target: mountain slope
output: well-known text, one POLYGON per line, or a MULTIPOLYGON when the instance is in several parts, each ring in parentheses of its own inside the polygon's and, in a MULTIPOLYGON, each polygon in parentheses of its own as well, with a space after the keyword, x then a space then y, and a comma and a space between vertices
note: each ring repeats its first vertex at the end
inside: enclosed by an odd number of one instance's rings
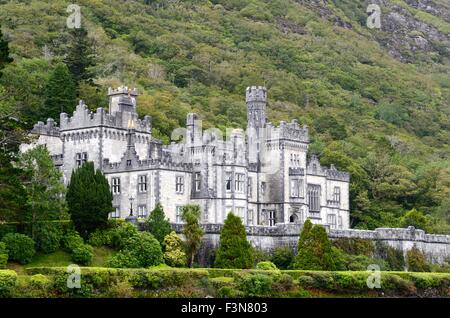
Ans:
MULTIPOLYGON (((336 0, 268 0, 160 1, 78 1, 83 16, 82 20, 95 44, 97 54, 96 83, 100 89, 84 85, 81 95, 93 109, 107 105, 105 94, 107 87, 123 84, 137 87, 141 93, 138 101, 139 113, 153 116, 155 135, 168 142, 171 129, 183 125, 187 111, 196 111, 202 115, 206 127, 244 127, 246 122, 244 91, 247 85, 266 85, 269 90, 269 118, 273 123, 294 118, 310 126, 313 140, 311 150, 320 154, 322 163, 332 163, 352 173, 352 210, 354 225, 367 228, 402 225, 402 217, 409 209, 416 208, 430 215, 430 231, 449 232, 450 191, 450 6, 446 0, 377 0, 370 1, 336 0), (381 6, 381 30, 366 28, 367 7, 370 2, 381 6)), ((39 119, 39 110, 42 105, 42 90, 51 70, 65 53, 68 30, 65 26, 69 1, 0 1, 0 21, 16 62, 7 68, 0 83, 7 88, 15 87, 15 103, 33 119, 39 119)))

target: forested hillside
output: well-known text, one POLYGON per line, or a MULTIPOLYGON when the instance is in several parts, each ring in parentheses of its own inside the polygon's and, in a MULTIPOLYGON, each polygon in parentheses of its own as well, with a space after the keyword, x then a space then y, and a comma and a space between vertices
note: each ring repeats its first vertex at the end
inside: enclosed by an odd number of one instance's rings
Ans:
POLYGON ((310 153, 318 153, 323 164, 332 164, 351 173, 352 226, 362 228, 414 225, 432 232, 450 234, 450 3, 446 0, 196 0, 177 1, 173 0, 77 0, 82 16, 81 22, 88 34, 78 34, 87 57, 85 72, 77 73, 77 54, 73 31, 66 26, 67 6, 74 1, 55 0, 41 1, 0 1, 0 24, 13 62, 5 63, 0 80, 0 116, 12 114, 26 122, 27 127, 55 112, 61 100, 75 106, 76 98, 84 99, 90 108, 107 107, 106 91, 109 86, 127 85, 139 89, 138 112, 153 116, 154 135, 168 143, 171 130, 184 124, 186 112, 194 111, 202 115, 205 127, 246 127, 246 113, 244 97, 245 86, 264 85, 269 89, 268 117, 273 124, 294 118, 309 126, 312 140, 310 153), (369 29, 366 25, 368 4, 378 4, 381 8, 381 29, 369 29), (76 86, 55 89, 68 75, 74 78, 76 86), (62 62, 69 65, 70 75, 62 62), (54 95, 60 98, 55 104, 54 95))

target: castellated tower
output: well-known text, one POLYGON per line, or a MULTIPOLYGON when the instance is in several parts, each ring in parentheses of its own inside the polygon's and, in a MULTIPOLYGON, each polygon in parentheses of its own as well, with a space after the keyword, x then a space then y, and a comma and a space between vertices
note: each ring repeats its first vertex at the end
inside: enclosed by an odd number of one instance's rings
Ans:
POLYGON ((109 114, 112 115, 118 111, 122 112, 126 112, 135 113, 136 111, 136 98, 138 95, 137 91, 135 88, 132 90, 125 86, 122 86, 116 89, 108 88, 109 106, 109 114))
POLYGON ((248 127, 260 128, 264 128, 266 123, 266 111, 267 93, 267 89, 262 86, 251 86, 246 88, 247 117, 248 123, 248 127))
POLYGON ((246 90, 247 118, 248 154, 249 163, 260 163, 260 148, 263 143, 265 133, 264 129, 266 126, 266 112, 267 90, 264 86, 249 86, 246 90))

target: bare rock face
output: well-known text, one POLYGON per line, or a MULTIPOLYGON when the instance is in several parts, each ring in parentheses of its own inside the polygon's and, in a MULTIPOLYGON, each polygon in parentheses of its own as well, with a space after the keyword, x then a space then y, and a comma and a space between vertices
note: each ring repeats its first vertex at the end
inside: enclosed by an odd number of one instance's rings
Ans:
POLYGON ((322 19, 329 21, 335 26, 350 29, 358 24, 365 27, 364 16, 370 15, 365 11, 369 4, 378 4, 381 9, 381 29, 371 31, 374 39, 382 45, 393 58, 405 63, 426 62, 443 63, 450 58, 450 32, 446 32, 450 27, 450 3, 445 0, 402 0, 398 1, 388 0, 366 0, 358 5, 351 8, 345 8, 345 4, 337 0, 297 0, 301 5, 318 13, 322 19), (341 13, 347 14, 346 19, 341 13), (359 16, 359 21, 354 17, 359 16))

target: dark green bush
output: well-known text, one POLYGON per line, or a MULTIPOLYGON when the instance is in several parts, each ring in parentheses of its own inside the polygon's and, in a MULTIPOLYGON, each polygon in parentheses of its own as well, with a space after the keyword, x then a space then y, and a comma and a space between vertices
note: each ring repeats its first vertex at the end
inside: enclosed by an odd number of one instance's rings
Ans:
POLYGON ((119 250, 123 248, 128 240, 129 239, 138 234, 138 232, 137 227, 130 223, 123 223, 107 232, 111 235, 110 236, 109 240, 112 248, 119 249, 119 250))
POLYGON ((397 275, 388 273, 381 274, 381 287, 384 292, 389 295, 412 296, 417 294, 417 290, 413 282, 403 278, 397 275))
POLYGON ((37 250, 47 254, 55 252, 60 246, 61 239, 63 234, 62 226, 54 223, 49 224, 42 224, 35 229, 34 235, 36 242, 36 246, 37 250))
POLYGON ((273 250, 272 253, 270 260, 280 269, 287 269, 291 266, 294 256, 292 249, 286 246, 282 246, 284 247, 278 247, 273 250))
POLYGON ((299 276, 298 279, 298 285, 303 288, 308 289, 312 288, 315 286, 315 282, 313 277, 305 275, 303 276, 299 276))
POLYGON ((163 263, 163 255, 161 247, 158 241, 153 236, 153 235, 147 232, 139 232, 139 233, 127 239, 123 244, 123 249, 109 260, 109 265, 113 267, 144 267, 155 266, 163 263))
POLYGON ((272 291, 273 280, 270 276, 266 275, 258 274, 247 274, 242 276, 238 278, 237 284, 240 291, 242 291, 245 297, 260 297, 269 296, 272 291))
POLYGON ((93 256, 94 255, 92 246, 86 244, 82 244, 73 248, 71 252, 71 256, 73 261, 78 264, 83 265, 89 265, 92 260, 93 256))
POLYGON ((294 281, 292 277, 290 275, 286 274, 282 274, 280 278, 274 282, 273 287, 274 291, 281 292, 285 292, 291 290, 294 286, 294 281))
POLYGON ((238 268, 247 269, 253 267, 254 255, 253 256, 251 245, 247 239, 245 228, 240 217, 236 216, 230 212, 227 217, 220 235, 220 242, 216 254, 214 266, 220 268, 238 268))
POLYGON ((384 242, 377 241, 375 245, 376 255, 380 258, 386 261, 389 270, 402 271, 405 269, 405 260, 402 251, 394 248, 390 246, 384 242))
POLYGON ((35 274, 37 275, 33 275, 30 280, 30 285, 32 288, 39 289, 45 289, 49 288, 51 284, 51 280, 47 277, 45 275, 39 274, 35 274))
POLYGON ((64 249, 68 251, 69 253, 76 247, 84 244, 84 241, 82 237, 75 231, 68 231, 62 238, 61 242, 64 249))
POLYGON ((35 254, 35 243, 32 239, 25 235, 17 233, 10 233, 3 236, 2 242, 6 244, 6 247, 8 251, 9 259, 18 262, 22 264, 26 264, 30 262, 35 254))
POLYGON ((0 297, 6 297, 10 296, 16 284, 17 278, 17 274, 15 271, 9 270, 0 270, 0 297))
POLYGON ((367 257, 372 257, 375 252, 375 247, 373 241, 367 239, 357 238, 337 238, 332 240, 332 244, 343 251, 347 254, 354 255, 363 255, 367 257))
POLYGON ((96 231, 90 234, 88 241, 89 244, 93 246, 110 246, 111 244, 111 235, 112 229, 97 229, 96 231))

